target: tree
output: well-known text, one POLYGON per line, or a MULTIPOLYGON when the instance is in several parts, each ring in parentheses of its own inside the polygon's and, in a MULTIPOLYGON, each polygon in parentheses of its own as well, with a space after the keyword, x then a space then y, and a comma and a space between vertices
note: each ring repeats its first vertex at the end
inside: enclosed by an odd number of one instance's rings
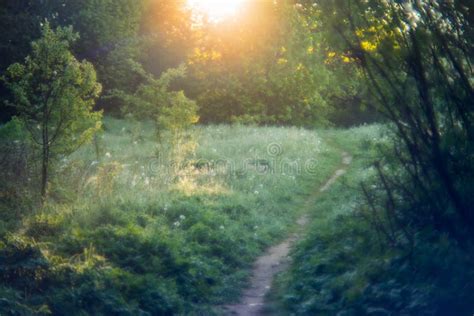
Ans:
POLYGON ((392 188, 387 185, 389 197, 397 191, 412 205, 399 215, 422 227, 430 224, 437 230, 448 234, 461 242, 471 237, 474 226, 472 183, 474 172, 472 165, 474 132, 474 89, 472 83, 473 45, 466 34, 472 34, 472 26, 467 22, 468 8, 461 3, 431 1, 403 1, 399 3, 372 1, 364 4, 348 1, 335 8, 326 3, 320 5, 323 10, 338 10, 338 21, 345 22, 328 21, 339 34, 347 54, 351 54, 362 67, 378 105, 378 110, 395 126, 396 143, 390 156, 398 157, 398 165, 403 166, 404 176, 400 179, 391 178, 392 188), (406 191, 409 184, 413 189, 406 191), (424 205, 423 209, 416 205, 424 205))
POLYGON ((15 109, 28 131, 33 144, 41 150, 41 196, 46 197, 51 163, 58 157, 70 154, 90 139, 101 126, 101 119, 102 113, 91 111, 101 91, 101 86, 96 80, 96 74, 92 65, 85 61, 79 62, 70 51, 70 46, 78 37, 70 27, 52 29, 47 21, 42 28, 42 37, 32 43, 32 53, 25 59, 24 63, 16 63, 9 66, 3 79, 13 96, 13 101, 8 103, 15 109))
POLYGON ((248 3, 239 19, 231 19, 217 23, 203 23, 198 30, 199 37, 194 51, 188 61, 191 79, 187 82, 191 97, 195 98, 200 108, 200 113, 204 122, 223 122, 228 121, 291 124, 310 126, 326 123, 330 109, 326 101, 329 94, 333 93, 334 79, 329 68, 324 62, 325 55, 319 44, 319 36, 311 30, 315 27, 299 12, 299 8, 289 1, 257 1, 248 3))
POLYGON ((145 69, 153 75, 158 76, 163 72, 170 68, 174 68, 185 62, 187 57, 192 51, 197 35, 193 28, 193 21, 191 12, 186 7, 186 0, 163 1, 161 0, 143 0, 144 4, 139 34, 143 44, 141 60, 145 69))
POLYGON ((81 38, 74 47, 79 56, 92 62, 95 66, 100 80, 103 85, 105 95, 109 89, 118 89, 125 90, 136 85, 136 78, 132 76, 133 72, 128 66, 127 59, 138 60, 141 53, 142 45, 141 41, 138 37, 138 33, 144 5, 144 0, 86 0, 82 2, 76 14, 72 16, 72 25, 81 34, 81 38))
MULTIPOLYGON (((65 6, 67 0, 29 1, 2 0, 0 6, 0 72, 4 72, 9 65, 22 60, 28 55, 32 41, 41 35, 41 31, 40 22, 46 19, 50 20, 54 25, 58 23, 63 24, 67 18, 71 5, 65 6)), ((0 121, 8 121, 15 113, 13 108, 4 106, 4 104, 0 104, 0 121)), ((0 94, 5 99, 9 97, 7 88, 0 81, 0 94)))
POLYGON ((142 77, 144 81, 133 94, 117 90, 113 92, 114 96, 124 101, 125 105, 122 109, 125 116, 130 116, 137 119, 152 119, 155 125, 158 145, 158 154, 162 157, 166 152, 171 156, 167 158, 174 160, 177 165, 183 161, 185 157, 193 152, 195 145, 191 133, 191 127, 198 122, 199 118, 198 113, 198 108, 196 102, 186 97, 183 91, 174 91, 170 88, 173 82, 186 76, 186 67, 182 65, 176 68, 171 68, 164 72, 157 78, 151 74, 147 73, 139 63, 134 63, 132 66, 138 74, 142 77))

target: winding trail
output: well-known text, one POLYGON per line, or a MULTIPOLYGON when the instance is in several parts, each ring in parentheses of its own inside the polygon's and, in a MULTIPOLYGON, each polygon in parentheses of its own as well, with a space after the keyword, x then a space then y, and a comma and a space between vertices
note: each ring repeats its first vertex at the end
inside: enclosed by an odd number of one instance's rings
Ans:
MULTIPOLYGON (((264 315, 265 297, 270 290, 272 282, 276 274, 285 270, 289 264, 289 260, 288 256, 291 248, 295 241, 299 239, 298 233, 293 233, 286 239, 279 244, 271 247, 255 261, 250 280, 250 286, 244 290, 242 295, 239 304, 227 305, 222 308, 225 315, 253 316, 264 315)), ((314 204, 319 194, 328 190, 337 180, 341 176, 346 173, 347 166, 352 162, 352 157, 346 152, 342 152, 342 164, 327 181, 322 187, 312 193, 305 202, 303 207, 304 211, 302 216, 297 220, 300 230, 306 226, 309 221, 307 213, 314 204)))

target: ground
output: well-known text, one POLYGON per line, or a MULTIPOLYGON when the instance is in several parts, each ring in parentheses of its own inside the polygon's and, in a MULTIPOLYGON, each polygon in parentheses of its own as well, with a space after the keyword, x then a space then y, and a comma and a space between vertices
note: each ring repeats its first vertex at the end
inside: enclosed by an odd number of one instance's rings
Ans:
POLYGON ((313 193, 307 199, 302 207, 304 213, 297 221, 299 228, 297 232, 293 232, 289 237, 280 243, 271 247, 262 255, 258 257, 254 264, 251 275, 249 287, 243 292, 238 304, 224 306, 224 313, 235 315, 265 315, 271 307, 271 303, 265 301, 266 296, 271 290, 275 275, 284 271, 288 268, 289 262, 289 253, 292 246, 299 238, 300 234, 304 233, 304 229, 308 223, 308 212, 311 211, 317 201, 318 196, 328 190, 337 179, 346 172, 346 169, 352 161, 352 157, 346 152, 342 152, 342 167, 336 170, 332 176, 320 188, 315 188, 313 193))
POLYGON ((12 275, 24 275, 24 269, 32 270, 31 279, 18 278, 7 287, 0 287, 7 300, 31 311, 44 310, 57 315, 68 312, 102 314, 147 312, 153 314, 216 314, 220 306, 237 303, 251 296, 249 291, 257 291, 258 298, 267 291, 273 275, 286 265, 274 266, 288 255, 296 231, 312 216, 310 209, 318 202, 318 195, 329 193, 331 185, 350 161, 348 154, 341 156, 342 152, 353 153, 353 146, 360 146, 360 141, 371 137, 376 128, 371 126, 350 130, 310 130, 293 127, 259 127, 235 125, 204 126, 196 127, 173 157, 158 144, 152 123, 106 118, 103 133, 72 156, 59 160, 50 191, 51 200, 39 212, 24 215, 15 234, 10 235, 1 246, 2 257, 25 249, 25 266, 3 266, 12 275), (256 289, 244 291, 250 284, 256 289))

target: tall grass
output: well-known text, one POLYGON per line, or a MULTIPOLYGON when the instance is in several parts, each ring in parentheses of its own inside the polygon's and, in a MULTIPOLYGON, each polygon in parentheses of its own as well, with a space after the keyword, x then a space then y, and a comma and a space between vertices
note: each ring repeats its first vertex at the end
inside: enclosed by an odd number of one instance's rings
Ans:
POLYGON ((236 297, 244 284, 251 262, 264 248, 284 236, 299 215, 305 197, 328 178, 340 162, 340 151, 334 140, 340 131, 330 133, 294 128, 231 126, 204 126, 193 129, 195 149, 178 165, 157 147, 152 123, 106 118, 103 132, 93 143, 59 162, 50 191, 51 199, 43 208, 24 218, 24 223, 18 232, 4 235, 0 255, 5 257, 5 262, 12 262, 13 249, 32 249, 25 252, 27 267, 2 264, 0 268, 15 279, 0 279, 0 290, 4 291, 12 309, 19 308, 16 302, 32 310, 43 309, 54 313, 133 314, 172 314, 212 313, 209 306, 231 300, 236 297), (23 271, 27 268, 35 272, 30 276, 23 271))

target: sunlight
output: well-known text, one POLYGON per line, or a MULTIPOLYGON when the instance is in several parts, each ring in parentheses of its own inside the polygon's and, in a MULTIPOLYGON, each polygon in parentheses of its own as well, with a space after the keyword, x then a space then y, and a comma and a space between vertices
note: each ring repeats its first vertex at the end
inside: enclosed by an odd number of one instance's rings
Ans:
POLYGON ((210 21, 217 22, 229 17, 236 15, 243 5, 247 0, 187 0, 188 7, 192 9, 196 13, 200 15, 204 15, 208 17, 210 21))

